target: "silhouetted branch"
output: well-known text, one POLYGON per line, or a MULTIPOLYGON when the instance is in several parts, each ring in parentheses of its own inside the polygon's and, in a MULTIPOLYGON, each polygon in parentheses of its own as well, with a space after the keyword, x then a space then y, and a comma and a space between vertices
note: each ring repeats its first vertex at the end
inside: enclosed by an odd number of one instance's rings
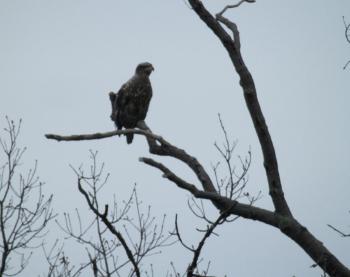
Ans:
MULTIPOLYGON (((218 20, 222 21, 222 17, 215 19, 206 9, 201 1, 197 0, 189 0, 189 2, 196 13, 201 18, 220 40, 226 49, 230 57, 236 71, 240 78, 240 85, 242 86, 247 106, 249 111, 262 149, 266 173, 268 181, 270 194, 277 213, 288 216, 291 216, 291 212, 285 199, 281 184, 278 168, 277 160, 272 140, 265 121, 257 96, 254 81, 248 69, 245 64, 241 55, 240 50, 237 46, 237 41, 232 40, 230 36, 220 24, 218 20)), ((226 26, 229 25, 229 22, 233 23, 225 18, 226 26)))
POLYGON ((229 5, 225 6, 225 7, 222 11, 217 14, 219 15, 223 15, 223 13, 225 13, 227 9, 235 8, 238 7, 245 2, 248 3, 253 3, 256 1, 254 0, 240 0, 237 4, 229 5))
POLYGON ((92 202, 89 197, 87 192, 82 188, 81 183, 81 179, 79 179, 78 184, 79 191, 83 194, 90 208, 93 212, 94 214, 98 216, 107 227, 113 235, 115 235, 118 239, 122 245, 124 249, 129 260, 133 265, 136 276, 140 277, 140 271, 138 266, 133 256, 133 254, 131 250, 127 244, 124 238, 119 231, 117 231, 114 227, 108 220, 105 215, 101 213, 93 206, 92 202))
MULTIPOLYGON (((345 17, 343 15, 343 21, 345 29, 345 37, 348 43, 350 44, 350 24, 349 24, 345 21, 345 17)), ((344 66, 343 69, 345 70, 350 63, 350 59, 344 66)))
POLYGON ((63 248, 64 248, 63 244, 59 246, 59 242, 60 241, 56 240, 50 249, 47 249, 43 243, 42 247, 46 261, 49 266, 48 271, 41 277, 77 277, 81 275, 84 269, 88 267, 91 262, 79 265, 81 266, 77 266, 71 263, 68 256, 65 255, 63 248))
POLYGON ((161 143, 165 143, 161 137, 149 132, 143 130, 135 129, 125 129, 123 130, 119 130, 107 132, 90 134, 84 134, 76 135, 64 136, 53 134, 47 134, 44 136, 48 139, 51 139, 59 141, 76 141, 89 140, 93 140, 107 138, 115 136, 117 136, 129 134, 134 134, 143 135, 150 138, 154 139, 160 142, 161 143))
POLYGON ((345 17, 343 15, 343 21, 345 28, 345 37, 348 43, 350 43, 350 24, 349 24, 345 21, 345 17))
POLYGON ((0 168, 0 276, 13 276, 18 274, 24 270, 32 256, 32 252, 27 252, 28 249, 36 248, 40 246, 39 240, 43 238, 46 234, 46 226, 54 216, 51 206, 52 202, 52 194, 47 199, 42 192, 43 183, 37 175, 37 161, 34 165, 27 173, 19 173, 21 162, 26 149, 18 146, 18 139, 21 128, 21 120, 17 125, 6 116, 7 126, 4 130, 5 136, 0 138, 1 163, 0 168))
POLYGON ((219 13, 216 18, 206 9, 202 1, 198 0, 189 0, 189 3, 195 12, 203 22, 207 25, 220 41, 226 50, 231 60, 235 70, 239 76, 241 85, 247 106, 259 140, 263 155, 265 169, 269 187, 269 192, 275 208, 275 215, 283 216, 277 220, 279 229, 303 248, 306 253, 325 271, 330 275, 339 276, 350 276, 350 271, 318 240, 303 226, 293 218, 293 216, 285 199, 279 174, 278 165, 275 151, 269 131, 258 100, 254 81, 248 69, 245 64, 240 51, 240 46, 237 25, 223 16, 219 13), (235 35, 233 40, 220 23, 229 28, 235 35))
POLYGON ((326 225, 335 231, 343 237, 350 237, 350 233, 347 234, 341 231, 333 226, 329 224, 326 225))
MULTIPOLYGON (((259 208, 232 200, 217 193, 209 176, 203 167, 196 158, 191 156, 181 149, 171 144, 162 137, 153 134, 144 122, 140 122, 139 127, 146 131, 142 131, 134 129, 127 131, 136 134, 140 134, 145 136, 148 142, 150 150, 150 153, 162 156, 170 156, 182 161, 190 167, 197 176, 204 189, 203 191, 198 189, 193 185, 188 183, 177 176, 162 164, 148 158, 141 158, 140 160, 148 164, 161 170, 164 174, 163 176, 176 183, 179 187, 188 191, 195 197, 201 199, 206 199, 211 201, 222 211, 230 209, 231 213, 242 217, 261 221, 270 225, 277 226, 277 218, 274 213, 264 209, 259 208)), ((97 139, 108 137, 111 132, 103 134, 94 138, 97 139)), ((71 136, 58 136, 64 139, 70 140, 71 136)), ((112 134, 117 135, 117 131, 112 134)), ((85 137, 91 135, 82 135, 85 137)))
POLYGON ((171 144, 160 136, 153 134, 146 124, 143 122, 139 122, 139 127, 144 130, 134 129, 129 129, 118 131, 91 134, 79 135, 65 136, 50 134, 44 135, 49 139, 54 139, 60 141, 74 141, 85 140, 100 139, 118 135, 131 133, 145 136, 147 140, 149 145, 149 149, 150 153, 162 156, 170 156, 182 161, 190 167, 195 173, 202 184, 206 191, 215 191, 214 185, 211 181, 209 176, 204 169, 197 159, 193 157, 188 154, 183 150, 171 144))
POLYGON ((219 116, 220 126, 222 130, 224 137, 224 142, 222 146, 219 146, 215 141, 214 146, 218 151, 226 166, 226 171, 228 172, 228 176, 221 178, 219 183, 218 176, 218 170, 221 163, 218 163, 212 167, 214 172, 216 183, 217 189, 220 194, 231 199, 239 199, 242 195, 248 181, 248 172, 251 162, 251 153, 249 149, 248 156, 244 160, 239 156, 238 156, 241 166, 240 172, 237 172, 236 167, 232 164, 232 160, 233 154, 237 144, 237 141, 230 142, 228 135, 220 115, 219 116))
POLYGON ((105 205, 101 212, 100 204, 98 200, 98 193, 107 181, 107 177, 103 177, 103 165, 99 168, 96 158, 97 152, 90 152, 92 163, 89 174, 85 174, 82 168, 76 169, 72 167, 78 178, 78 188, 84 197, 96 217, 88 226, 83 228, 79 213, 77 212, 78 231, 74 230, 69 214, 65 214, 65 225, 59 224, 62 229, 69 235, 67 236, 75 239, 84 246, 93 250, 94 256, 89 253, 89 263, 92 267, 93 273, 98 272, 98 276, 111 276, 114 274, 120 275, 119 270, 129 263, 132 263, 132 269, 128 276, 141 276, 141 262, 145 257, 159 253, 159 249, 170 245, 175 242, 170 240, 170 235, 166 235, 164 228, 166 218, 164 217, 160 224, 156 223, 155 218, 151 216, 151 210, 149 206, 146 213, 141 210, 141 205, 135 188, 127 201, 126 201, 120 209, 115 199, 110 213, 109 206, 105 205), (118 257, 115 252, 116 248, 122 246, 127 257, 127 261, 117 262, 118 257), (98 242, 93 241, 88 233, 91 228, 97 229, 98 242), (136 220, 128 215, 132 206, 136 212, 136 220), (107 230, 114 237, 113 240, 105 238, 107 230), (122 225, 122 230, 117 229, 118 224, 122 225))
MULTIPOLYGON (((210 236, 218 225, 222 224, 229 215, 229 213, 224 212, 219 215, 219 216, 215 222, 208 227, 207 228, 203 237, 199 243, 197 247, 193 252, 194 252, 193 259, 187 270, 187 277, 191 277, 198 276, 195 272, 198 266, 198 260, 200 256, 201 252, 206 241, 210 236)), ((208 270, 204 273, 207 274, 208 270)))

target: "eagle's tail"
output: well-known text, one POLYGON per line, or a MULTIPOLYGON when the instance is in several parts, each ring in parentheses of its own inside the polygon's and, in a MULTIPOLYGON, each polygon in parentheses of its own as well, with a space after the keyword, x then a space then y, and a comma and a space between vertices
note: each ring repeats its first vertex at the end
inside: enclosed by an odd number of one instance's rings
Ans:
POLYGON ((133 140, 134 134, 126 134, 127 143, 130 144, 131 144, 133 140))

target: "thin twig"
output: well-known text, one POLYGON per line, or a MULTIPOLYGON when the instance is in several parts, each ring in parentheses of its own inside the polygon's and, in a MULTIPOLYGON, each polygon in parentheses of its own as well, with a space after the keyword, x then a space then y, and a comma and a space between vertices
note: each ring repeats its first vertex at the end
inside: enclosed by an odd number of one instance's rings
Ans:
POLYGON ((217 14, 217 15, 221 15, 220 16, 224 14, 222 13, 225 13, 227 9, 235 8, 238 7, 245 2, 248 3, 253 3, 256 1, 254 0, 242 0, 240 1, 236 4, 229 5, 225 6, 225 7, 222 11, 217 14))
POLYGON ((341 231, 333 226, 329 224, 326 225, 338 233, 343 237, 350 237, 350 233, 348 234, 345 233, 341 231))

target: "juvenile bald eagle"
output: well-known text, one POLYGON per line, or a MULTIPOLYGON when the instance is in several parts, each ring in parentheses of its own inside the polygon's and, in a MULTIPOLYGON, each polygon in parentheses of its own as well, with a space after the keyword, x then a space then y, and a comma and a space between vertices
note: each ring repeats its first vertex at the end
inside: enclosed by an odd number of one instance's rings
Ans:
MULTIPOLYGON (((149 77, 151 73, 154 69, 151 63, 146 62, 144 63, 140 63, 136 68, 134 76, 125 83, 116 94, 112 92, 109 94, 112 105, 112 111, 111 118, 119 131, 123 128, 135 128, 140 120, 144 120, 146 116, 152 96, 152 89, 149 77)), ((133 134, 127 134, 127 143, 130 144, 133 139, 133 134)))

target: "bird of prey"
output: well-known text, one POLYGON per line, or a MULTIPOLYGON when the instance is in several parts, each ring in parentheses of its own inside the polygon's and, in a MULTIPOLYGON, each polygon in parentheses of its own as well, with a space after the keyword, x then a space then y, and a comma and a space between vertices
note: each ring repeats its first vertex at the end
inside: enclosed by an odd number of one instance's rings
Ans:
MULTIPOLYGON (((136 68, 134 76, 123 85, 116 94, 112 92, 109 95, 112 106, 112 110, 111 119, 115 124, 118 130, 121 130, 123 127, 128 129, 136 127, 138 122, 145 119, 152 96, 152 89, 149 77, 154 69, 151 63, 145 62, 139 64, 136 68)), ((133 139, 133 134, 127 134, 127 143, 130 144, 133 139)))

